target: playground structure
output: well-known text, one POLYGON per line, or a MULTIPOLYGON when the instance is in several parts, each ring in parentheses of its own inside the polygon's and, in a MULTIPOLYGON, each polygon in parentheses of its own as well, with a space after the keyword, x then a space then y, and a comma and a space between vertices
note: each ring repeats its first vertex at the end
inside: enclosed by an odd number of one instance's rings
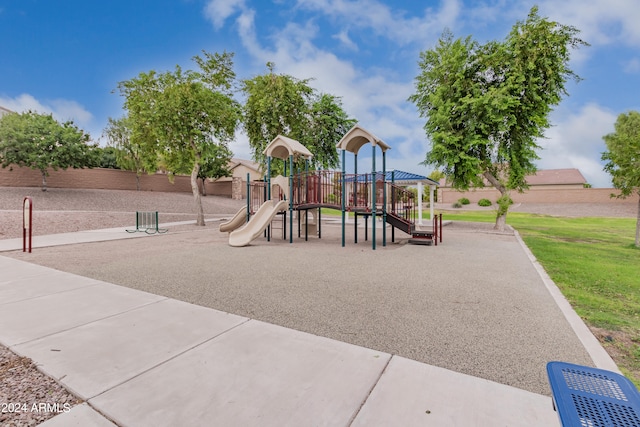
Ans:
MULTIPOLYGON (((308 165, 312 155, 299 141, 279 135, 266 147, 264 153, 267 157, 267 174, 264 182, 247 182, 247 205, 230 220, 220 226, 220 231, 229 231, 229 245, 234 246, 246 246, 263 232, 270 241, 272 224, 276 216, 281 216, 283 239, 289 237, 289 243, 293 242, 294 211, 297 211, 298 235, 300 239, 303 228, 305 241, 311 233, 321 238, 321 207, 341 211, 342 246, 345 246, 347 215, 353 214, 355 244, 358 240, 358 218, 363 217, 365 221, 365 240, 368 240, 368 222, 371 217, 372 249, 376 250, 376 222, 382 221, 382 245, 386 246, 387 224, 391 225, 392 242, 395 238, 395 228, 409 235, 411 243, 436 244, 442 239, 442 225, 441 216, 434 216, 431 210, 432 229, 421 231, 416 227, 422 220, 421 190, 416 200, 415 194, 396 182, 395 171, 386 172, 386 152, 390 147, 381 140, 356 124, 336 146, 342 153, 341 159, 342 171, 309 170, 308 165), (368 173, 358 173, 358 151, 369 142, 372 146, 372 171, 368 173), (271 162, 274 157, 285 161, 285 175, 271 177, 271 162), (354 153, 354 173, 346 174, 346 151, 354 153), (382 155, 382 172, 376 171, 376 148, 380 148, 382 155), (294 173, 294 161, 305 159, 305 170, 294 173)), ((424 177, 412 176, 430 184, 431 201, 436 182, 424 177)))

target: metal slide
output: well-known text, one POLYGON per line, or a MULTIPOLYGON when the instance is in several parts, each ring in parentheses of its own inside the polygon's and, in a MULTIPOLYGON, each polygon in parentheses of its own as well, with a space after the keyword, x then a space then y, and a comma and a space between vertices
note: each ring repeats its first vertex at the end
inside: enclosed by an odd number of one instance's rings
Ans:
POLYGON ((229 235, 229 245, 235 247, 247 246, 256 238, 261 235, 263 231, 267 228, 277 213, 287 210, 288 205, 288 201, 282 200, 278 201, 272 200, 268 200, 260 206, 260 207, 253 217, 243 226, 233 231, 229 235))

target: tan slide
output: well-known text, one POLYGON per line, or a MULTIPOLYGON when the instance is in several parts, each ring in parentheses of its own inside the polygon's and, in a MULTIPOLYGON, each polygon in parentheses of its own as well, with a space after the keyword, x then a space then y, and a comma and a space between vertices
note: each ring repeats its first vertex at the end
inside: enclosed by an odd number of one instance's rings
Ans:
POLYGON ((247 208, 243 207, 228 221, 221 223, 219 228, 220 232, 230 232, 238 228, 246 223, 247 213, 247 208))
POLYGON ((282 200, 280 201, 268 200, 260 206, 260 207, 253 217, 243 226, 233 231, 229 235, 229 245, 235 247, 239 247, 248 245, 264 231, 268 227, 275 215, 287 209, 288 201, 282 200))

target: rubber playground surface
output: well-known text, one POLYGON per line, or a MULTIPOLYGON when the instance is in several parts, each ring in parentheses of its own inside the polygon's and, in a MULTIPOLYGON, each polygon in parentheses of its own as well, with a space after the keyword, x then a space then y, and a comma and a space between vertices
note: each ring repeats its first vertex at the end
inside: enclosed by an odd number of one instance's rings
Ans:
POLYGON ((311 236, 307 242, 295 236, 293 245, 282 239, 282 230, 274 228, 272 241, 260 237, 247 247, 236 248, 228 246, 227 233, 218 232, 218 220, 203 227, 174 226, 165 234, 133 239, 78 244, 36 249, 33 253, 7 252, 2 254, 18 259, 235 314, 396 355, 545 395, 550 395, 545 369, 546 362, 557 360, 593 366, 593 361, 554 300, 514 234, 495 234, 487 224, 445 226, 442 243, 436 247, 403 244, 408 236, 396 233, 399 243, 391 243, 391 233, 387 232, 387 247, 382 246, 382 232, 378 230, 376 251, 371 250, 371 241, 364 241, 364 229, 359 229, 359 243, 354 243, 353 224, 347 226, 346 247, 340 245, 340 225, 330 221, 322 224, 322 240, 311 236))

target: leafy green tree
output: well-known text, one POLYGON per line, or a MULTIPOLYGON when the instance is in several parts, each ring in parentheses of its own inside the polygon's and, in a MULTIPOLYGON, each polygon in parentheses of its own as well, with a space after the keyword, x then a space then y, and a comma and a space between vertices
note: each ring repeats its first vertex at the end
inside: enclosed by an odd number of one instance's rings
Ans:
POLYGON ((117 155, 118 149, 112 146, 105 147, 98 147, 96 148, 98 155, 96 167, 102 168, 115 169, 120 169, 117 163, 117 155))
POLYGON ((495 41, 481 45, 470 37, 455 40, 450 32, 445 31, 435 48, 420 53, 421 72, 415 79, 416 92, 408 99, 416 104, 422 117, 428 118, 424 128, 433 145, 422 164, 439 166, 456 189, 468 190, 470 186, 483 187, 486 181, 501 193, 495 228, 504 229, 508 210, 511 203, 510 193, 513 189, 520 192, 528 188, 524 177, 536 171, 534 162, 538 157, 536 151, 540 148, 536 142, 550 126, 549 117, 553 107, 567 94, 565 84, 569 78, 580 79, 569 67, 570 50, 587 44, 577 37, 578 29, 541 18, 535 6, 530 12, 526 21, 516 23, 503 43, 495 41))
POLYGON ((46 191, 47 183, 48 169, 58 170, 59 169, 93 167, 97 162, 97 144, 90 144, 90 136, 70 121, 61 124, 53 118, 51 114, 41 114, 31 111, 20 114, 16 113, 7 114, 0 118, 0 163, 4 169, 13 165, 35 169, 40 171, 42 175, 42 191, 46 191))
MULTIPOLYGON (((268 73, 242 81, 242 89, 247 98, 244 108, 244 128, 248 136, 254 161, 266 166, 266 159, 263 152, 267 145, 279 134, 284 135, 299 141, 309 149, 313 156, 311 168, 328 168, 337 166, 339 161, 335 145, 355 122, 343 111, 340 99, 331 95, 318 93, 309 86, 310 79, 300 80, 288 75, 274 73, 274 63, 267 63, 268 73)), ((282 165, 273 164, 272 169, 282 171, 282 165)))
POLYGON ((234 137, 241 118, 241 106, 232 97, 232 90, 235 77, 231 53, 215 54, 204 52, 204 58, 197 56, 193 58, 199 67, 199 71, 183 71, 178 65, 174 72, 157 73, 153 70, 127 81, 120 82, 118 86, 122 95, 126 98, 125 103, 131 127, 130 139, 140 145, 144 154, 145 168, 149 169, 154 155, 161 156, 163 163, 171 173, 190 173, 192 190, 197 212, 197 225, 204 225, 204 213, 197 181, 199 172, 203 163, 219 154, 218 146, 226 146, 234 137))
POLYGON ((630 111, 629 113, 619 115, 615 124, 615 131, 603 137, 608 150, 602 154, 602 160, 607 161, 603 169, 611 174, 614 187, 620 190, 620 194, 614 197, 625 198, 635 193, 638 197, 638 210, 636 226, 635 246, 640 248, 640 112, 630 111))
POLYGON ((218 152, 213 156, 205 160, 201 166, 198 174, 198 178, 201 179, 202 185, 202 195, 206 197, 206 191, 205 182, 207 178, 216 180, 215 179, 231 175, 231 172, 229 168, 229 163, 232 157, 232 153, 230 149, 223 145, 216 145, 214 149, 218 152))
POLYGON ((143 145, 131 138, 132 128, 129 117, 123 117, 119 119, 108 118, 108 123, 103 133, 107 138, 111 147, 115 149, 116 162, 119 168, 136 172, 136 187, 139 192, 140 189, 140 177, 144 172, 155 173, 157 166, 157 154, 151 150, 145 150, 143 145))
POLYGON ((337 143, 355 124, 356 120, 348 117, 347 113, 343 110, 341 102, 339 98, 329 94, 320 94, 315 97, 309 112, 309 125, 301 138, 305 145, 314 155, 311 166, 315 168, 329 169, 338 167, 340 162, 338 152, 335 147, 337 143))

